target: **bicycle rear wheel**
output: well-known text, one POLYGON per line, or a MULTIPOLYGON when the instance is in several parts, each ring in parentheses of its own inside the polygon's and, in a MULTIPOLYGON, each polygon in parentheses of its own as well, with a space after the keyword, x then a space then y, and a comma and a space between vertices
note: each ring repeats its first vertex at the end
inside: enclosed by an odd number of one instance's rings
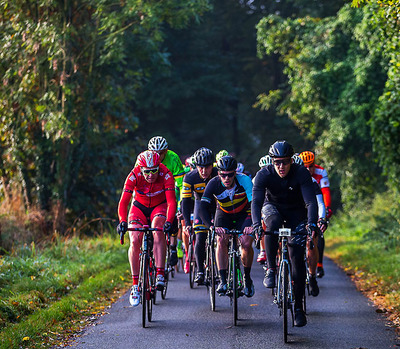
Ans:
POLYGON ((283 334, 284 342, 287 343, 288 327, 288 288, 289 286, 288 281, 289 277, 288 272, 288 266, 285 262, 282 266, 282 301, 283 323, 283 334))
POLYGON ((153 306, 156 302, 155 295, 156 297, 155 278, 155 272, 154 265, 151 259, 149 261, 149 299, 147 302, 147 307, 148 321, 151 322, 152 320, 152 312, 153 306))

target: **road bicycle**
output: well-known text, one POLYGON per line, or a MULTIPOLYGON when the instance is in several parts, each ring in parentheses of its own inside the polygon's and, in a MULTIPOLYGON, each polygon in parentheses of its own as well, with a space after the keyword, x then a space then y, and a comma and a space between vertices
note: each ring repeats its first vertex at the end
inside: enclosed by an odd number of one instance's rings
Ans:
POLYGON ((244 290, 243 274, 241 270, 240 251, 238 245, 237 236, 242 233, 240 230, 235 229, 231 229, 224 232, 229 235, 228 264, 228 271, 227 290, 226 295, 230 297, 230 303, 232 307, 233 313, 233 325, 236 326, 238 318, 238 298, 244 295, 243 288, 244 290))
POLYGON ((194 282, 195 276, 197 273, 197 266, 195 256, 195 235, 193 227, 191 227, 189 231, 189 244, 187 257, 189 261, 190 265, 189 272, 189 278, 190 288, 194 288, 194 282))
MULTIPOLYGON (((153 304, 156 304, 156 273, 155 262, 153 252, 153 244, 154 240, 153 235, 153 231, 164 231, 159 228, 152 228, 145 224, 143 227, 133 228, 128 228, 128 231, 138 231, 144 233, 142 243, 140 254, 140 264, 138 286, 139 291, 141 296, 139 301, 142 305, 142 325, 144 329, 146 326, 146 317, 148 322, 152 322, 152 316, 153 304)), ((122 245, 124 242, 124 237, 121 232, 120 239, 122 245)))
POLYGON ((209 293, 211 308, 212 311, 215 311, 215 304, 216 286, 219 280, 215 254, 215 229, 209 229, 202 227, 198 227, 197 230, 202 231, 208 233, 206 241, 206 250, 205 248, 206 253, 204 269, 205 273, 204 278, 204 285, 206 286, 209 293))
POLYGON ((162 299, 165 299, 166 297, 168 287, 169 279, 170 274, 173 279, 175 271, 175 267, 171 265, 170 258, 170 252, 171 254, 170 245, 170 239, 167 235, 166 238, 167 247, 166 256, 165 268, 164 279, 164 285, 165 283, 163 290, 161 291, 161 295, 162 299))
MULTIPOLYGON (((283 338, 285 343, 287 343, 288 327, 288 311, 290 310, 292 321, 292 326, 294 326, 294 313, 293 309, 294 299, 294 294, 292 278, 291 264, 289 256, 288 243, 289 237, 296 235, 308 235, 309 233, 305 228, 305 224, 301 223, 294 232, 289 228, 280 228, 278 232, 274 232, 271 234, 278 234, 281 246, 279 260, 279 271, 277 275, 277 285, 274 297, 274 302, 278 307, 283 320, 283 338)), ((305 302, 304 298, 302 302, 305 302)))

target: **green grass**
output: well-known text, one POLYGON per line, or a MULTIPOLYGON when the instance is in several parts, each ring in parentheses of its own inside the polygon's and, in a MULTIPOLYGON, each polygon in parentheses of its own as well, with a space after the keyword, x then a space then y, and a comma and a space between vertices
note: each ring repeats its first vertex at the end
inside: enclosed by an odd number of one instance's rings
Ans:
POLYGON ((332 223, 325 235, 326 239, 326 254, 334 260, 350 274, 354 275, 358 285, 378 306, 389 314, 395 325, 400 326, 400 223, 398 214, 400 206, 396 195, 388 193, 376 197, 371 205, 354 210, 350 213, 340 213, 332 219, 332 223))
POLYGON ((62 240, 58 238, 51 247, 38 252, 33 244, 29 247, 22 248, 14 252, 13 256, 1 256, 0 264, 0 348, 36 348, 54 345, 56 341, 66 335, 64 328, 71 330, 79 327, 80 322, 85 316, 98 312, 117 295, 117 291, 127 286, 129 273, 129 266, 127 258, 126 247, 121 247, 115 236, 107 235, 101 237, 81 239, 75 238, 62 240))

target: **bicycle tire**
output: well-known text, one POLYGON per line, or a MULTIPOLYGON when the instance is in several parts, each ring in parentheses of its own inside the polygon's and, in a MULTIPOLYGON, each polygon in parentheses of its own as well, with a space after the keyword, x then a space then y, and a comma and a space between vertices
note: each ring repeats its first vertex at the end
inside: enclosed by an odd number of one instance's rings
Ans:
POLYGON ((209 246, 210 252, 210 262, 209 260, 210 266, 210 292, 211 310, 215 312, 215 305, 216 285, 216 276, 215 257, 215 252, 213 246, 209 246))
POLYGON ((284 343, 287 343, 288 327, 288 289, 289 285, 288 278, 289 280, 288 270, 288 266, 285 262, 282 266, 282 299, 283 331, 283 335, 284 343))
POLYGON ((142 312, 142 327, 145 328, 146 326, 146 318, 147 314, 146 309, 147 304, 148 280, 148 260, 146 255, 142 255, 142 279, 141 288, 142 286, 141 292, 142 312))
POLYGON ((171 271, 170 260, 170 250, 168 246, 167 250, 166 261, 165 265, 164 280, 164 287, 161 292, 161 296, 164 301, 166 298, 167 291, 168 287, 169 276, 171 271))
POLYGON ((233 290, 232 294, 233 302, 233 325, 235 326, 237 325, 238 315, 238 272, 237 268, 238 268, 237 260, 237 256, 234 254, 232 258, 232 266, 233 276, 232 282, 233 290))
POLYGON ((193 290, 194 284, 194 280, 196 272, 196 267, 194 258, 193 253, 194 255, 194 247, 192 243, 189 247, 188 257, 190 265, 189 274, 189 278, 190 288, 192 288, 193 290))
POLYGON ((154 264, 151 258, 149 261, 149 296, 150 296, 148 301, 147 306, 148 321, 151 322, 152 320, 152 314, 153 306, 156 302, 155 298, 156 294, 155 281, 155 273, 154 264))

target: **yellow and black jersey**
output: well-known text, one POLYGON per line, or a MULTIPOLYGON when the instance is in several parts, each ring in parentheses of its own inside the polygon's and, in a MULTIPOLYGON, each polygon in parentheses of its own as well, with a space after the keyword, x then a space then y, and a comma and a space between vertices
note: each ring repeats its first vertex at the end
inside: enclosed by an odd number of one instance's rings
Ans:
POLYGON ((182 189, 182 198, 190 198, 194 196, 196 200, 200 200, 207 184, 213 177, 217 176, 218 172, 216 168, 213 168, 211 175, 208 179, 204 180, 200 175, 197 170, 198 169, 193 170, 186 174, 183 180, 182 189))
MULTIPOLYGON (((209 178, 205 180, 200 176, 197 169, 192 170, 186 174, 183 180, 182 191, 182 204, 181 202, 182 213, 186 224, 189 225, 191 224, 190 219, 191 212, 193 208, 193 204, 192 200, 193 196, 196 202, 200 202, 202 196, 208 182, 218 174, 217 168, 213 168, 211 174, 209 178)), ((197 206, 195 203, 195 207, 197 206)))

